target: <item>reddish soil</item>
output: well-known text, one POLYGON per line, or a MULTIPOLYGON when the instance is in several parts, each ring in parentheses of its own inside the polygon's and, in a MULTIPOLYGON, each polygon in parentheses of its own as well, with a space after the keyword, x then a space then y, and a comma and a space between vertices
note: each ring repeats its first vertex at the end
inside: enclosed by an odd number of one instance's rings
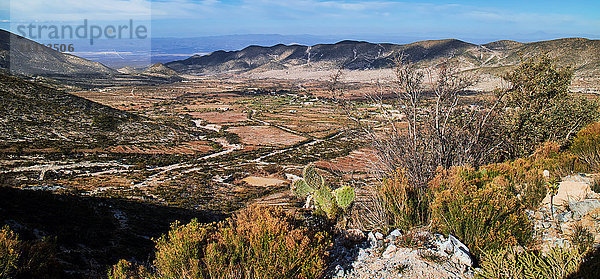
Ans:
POLYGON ((306 138, 284 131, 274 127, 268 126, 243 126, 239 127, 232 127, 226 131, 239 135, 243 143, 248 144, 254 145, 258 145, 281 146, 292 145, 301 141, 305 140, 306 138))
POLYGON ((351 152, 349 155, 325 161, 319 161, 314 164, 318 167, 325 169, 329 169, 333 171, 345 173, 362 172, 367 173, 371 171, 376 158, 372 149, 362 148, 351 152))
POLYGON ((189 113, 192 117, 196 118, 200 118, 210 123, 217 124, 228 123, 232 123, 246 121, 248 120, 245 113, 229 111, 223 112, 193 112, 189 113))

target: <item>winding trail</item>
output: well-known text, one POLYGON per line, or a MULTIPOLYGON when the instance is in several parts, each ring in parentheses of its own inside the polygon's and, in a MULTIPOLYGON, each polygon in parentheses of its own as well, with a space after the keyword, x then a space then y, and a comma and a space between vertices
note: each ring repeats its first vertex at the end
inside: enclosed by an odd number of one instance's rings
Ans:
MULTIPOLYGON (((199 165, 198 163, 178 163, 172 165, 161 167, 161 171, 148 177, 148 178, 141 182, 130 187, 133 188, 145 188, 149 186, 154 186, 171 180, 175 177, 170 177, 163 179, 161 177, 172 171, 182 169, 189 169, 180 173, 187 173, 203 169, 201 168, 192 168, 199 165)), ((219 138, 215 140, 220 143, 225 149, 221 151, 201 157, 197 160, 201 161, 225 155, 234 152, 234 151, 243 149, 243 145, 239 144, 229 144, 224 138, 219 138)))
MULTIPOLYGON (((68 169, 86 168, 97 167, 122 167, 126 170, 130 170, 128 169, 133 166, 129 165, 125 165, 115 162, 93 162, 86 161, 82 162, 67 164, 54 164, 52 163, 40 165, 41 164, 31 166, 12 168, 14 169, 0 171, 0 174, 5 173, 17 172, 40 171, 39 180, 44 180, 45 175, 47 171, 56 171, 68 169)), ((87 173, 84 175, 90 175, 94 176, 96 173, 87 173)), ((111 171, 115 172, 118 170, 113 170, 111 171)))
MULTIPOLYGON (((132 185, 131 188, 139 188, 143 189, 170 181, 179 177, 184 174, 202 170, 205 166, 197 162, 195 163, 179 163, 167 166, 156 168, 151 170, 160 170, 160 172, 153 174, 143 181, 139 183, 132 185), (177 170, 182 170, 176 174, 166 177, 169 173, 177 170)), ((333 135, 322 139, 312 139, 304 143, 290 147, 276 150, 252 160, 248 161, 249 162, 261 164, 268 164, 262 161, 264 159, 271 156, 289 151, 298 148, 309 145, 313 145, 325 141, 333 139, 343 134, 343 132, 341 131, 333 135)), ((222 138, 214 139, 225 148, 224 150, 211 154, 202 157, 196 160, 201 161, 209 159, 216 158, 245 148, 242 144, 229 144, 226 139, 222 138)), ((252 117, 256 111, 254 109, 252 113, 249 117, 251 121, 277 128, 287 132, 299 135, 306 136, 301 133, 279 125, 273 124, 263 120, 253 119, 252 117)), ((194 121, 197 127, 219 132, 219 129, 213 125, 201 125, 202 121, 194 121)))

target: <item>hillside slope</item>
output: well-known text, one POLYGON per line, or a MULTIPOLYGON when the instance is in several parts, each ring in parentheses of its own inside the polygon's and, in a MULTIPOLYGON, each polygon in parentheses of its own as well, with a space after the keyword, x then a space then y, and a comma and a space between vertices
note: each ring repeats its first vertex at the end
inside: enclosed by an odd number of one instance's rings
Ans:
POLYGON ((0 128, 0 142, 7 143, 14 142, 46 142, 55 141, 61 144, 81 144, 93 146, 100 146, 108 143, 125 142, 129 143, 146 142, 168 142, 180 140, 189 140, 195 136, 177 127, 166 126, 136 115, 125 112, 79 97, 32 82, 27 81, 14 77, 0 74, 0 128))
POLYGON ((99 63, 87 60, 70 54, 62 53, 35 42, 23 37, 16 35, 4 30, 0 29, 0 68, 9 69, 13 73, 17 74, 49 76, 58 75, 106 75, 115 74, 116 71, 99 63))

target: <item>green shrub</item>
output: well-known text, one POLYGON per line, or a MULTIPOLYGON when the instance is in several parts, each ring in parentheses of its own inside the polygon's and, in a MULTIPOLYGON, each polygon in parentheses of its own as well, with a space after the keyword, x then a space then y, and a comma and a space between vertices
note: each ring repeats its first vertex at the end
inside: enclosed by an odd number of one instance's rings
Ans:
POLYGON ((399 228, 406 230, 416 226, 425 225, 428 220, 428 214, 429 198, 428 194, 424 188, 419 188, 411 186, 403 171, 398 171, 385 179, 377 188, 377 198, 381 200, 384 207, 390 228, 399 228))
POLYGON ((558 179, 567 175, 569 175, 575 172, 580 172, 585 171, 579 162, 576 155, 569 151, 562 151, 560 145, 555 142, 546 142, 539 146, 531 157, 527 158, 531 165, 530 167, 539 170, 549 170, 552 175, 551 179, 558 179))
POLYGON ((0 231, 0 278, 60 278, 59 267, 55 255, 55 246, 53 242, 48 239, 44 239, 40 241, 23 241, 19 240, 18 235, 11 230, 8 226, 4 226, 0 231))
POLYGON ((600 171, 600 122, 596 122, 587 126, 583 129, 577 133, 577 137, 573 141, 570 150, 576 155, 578 159, 582 162, 588 167, 590 171, 600 171))
POLYGON ((110 269, 108 273, 108 279, 135 279, 150 278, 150 276, 143 266, 137 266, 124 259, 122 259, 110 269))
POLYGON ((154 274, 150 274, 142 267, 138 268, 123 259, 109 270, 109 279, 155 278, 165 279, 186 278, 319 278, 324 268, 325 250, 329 244, 327 234, 323 232, 313 232, 302 226, 300 221, 278 208, 253 206, 239 212, 236 216, 218 224, 204 225, 194 220, 185 226, 174 222, 169 233, 156 240, 156 253, 154 263, 154 274))
POLYGON ((588 251, 593 248, 594 237, 592 233, 586 228, 579 224, 576 224, 573 229, 573 233, 570 237, 571 242, 582 254, 588 251))
POLYGON ((446 171, 440 172, 434 181, 433 188, 444 189, 436 193, 431 205, 431 214, 432 222, 439 231, 445 234, 452 234, 465 243, 476 257, 481 256, 481 252, 516 245, 525 245, 529 244, 533 232, 533 228, 525 213, 525 207, 519 200, 504 189, 493 184, 480 185, 484 174, 465 168, 456 167, 446 171))
POLYGON ((573 75, 573 69, 569 67, 563 68, 557 66, 555 60, 546 55, 541 55, 524 60, 515 70, 504 75, 503 79, 510 83, 511 87, 507 92, 505 99, 508 108, 505 112, 501 136, 504 140, 506 156, 510 159, 531 155, 533 150, 546 141, 556 141, 562 144, 566 142, 572 134, 597 118, 598 114, 598 104, 589 102, 585 99, 569 95, 568 89, 573 75))
POLYGON ((171 225, 171 229, 168 234, 163 236, 156 240, 156 251, 154 264, 158 278, 205 278, 202 267, 202 260, 205 247, 209 239, 209 232, 206 226, 201 224, 194 218, 191 222, 186 225, 182 225, 176 222, 171 225))
POLYGON ((510 249, 502 249, 485 253, 481 265, 481 269, 477 274, 477 278, 493 279, 511 279, 515 278, 532 279, 562 279, 578 271, 578 268, 582 261, 582 254, 575 248, 562 248, 556 247, 551 249, 548 253, 544 255, 536 251, 516 252, 510 249))
POLYGON ((324 267, 324 255, 327 242, 326 234, 322 232, 313 233, 302 227, 298 221, 280 209, 265 207, 252 207, 239 213, 236 217, 220 225, 215 236, 216 241, 211 243, 207 247, 205 260, 210 278, 319 278, 324 267))

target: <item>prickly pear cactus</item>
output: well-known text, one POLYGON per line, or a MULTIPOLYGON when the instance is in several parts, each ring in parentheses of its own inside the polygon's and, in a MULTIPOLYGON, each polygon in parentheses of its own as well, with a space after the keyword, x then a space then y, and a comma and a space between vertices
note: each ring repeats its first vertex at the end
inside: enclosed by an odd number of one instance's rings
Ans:
POLYGON ((355 197, 355 192, 353 188, 349 186, 343 186, 333 191, 333 195, 335 196, 336 200, 338 206, 342 208, 347 208, 354 201, 355 197))
POLYGON ((308 186, 314 189, 318 189, 324 186, 324 179, 316 170, 315 166, 311 163, 304 168, 303 173, 303 177, 308 186))
POLYGON ((334 197, 329 187, 323 186, 315 192, 314 198, 317 205, 318 209, 322 210, 327 216, 327 217, 332 219, 336 216, 338 211, 338 207, 334 197))
POLYGON ((296 180, 293 184, 292 193, 297 196, 303 198, 313 194, 316 190, 313 188, 307 185, 307 183, 303 180, 296 180))
POLYGON ((348 208, 355 198, 355 192, 353 188, 348 186, 341 187, 333 191, 327 186, 325 184, 324 178, 317 172, 315 167, 313 164, 309 164, 304 168, 303 175, 303 179, 294 182, 291 189, 293 194, 299 197, 304 198, 312 195, 312 197, 318 209, 322 210, 327 216, 327 217, 332 219, 336 217, 340 211, 340 208, 344 209, 348 208))

